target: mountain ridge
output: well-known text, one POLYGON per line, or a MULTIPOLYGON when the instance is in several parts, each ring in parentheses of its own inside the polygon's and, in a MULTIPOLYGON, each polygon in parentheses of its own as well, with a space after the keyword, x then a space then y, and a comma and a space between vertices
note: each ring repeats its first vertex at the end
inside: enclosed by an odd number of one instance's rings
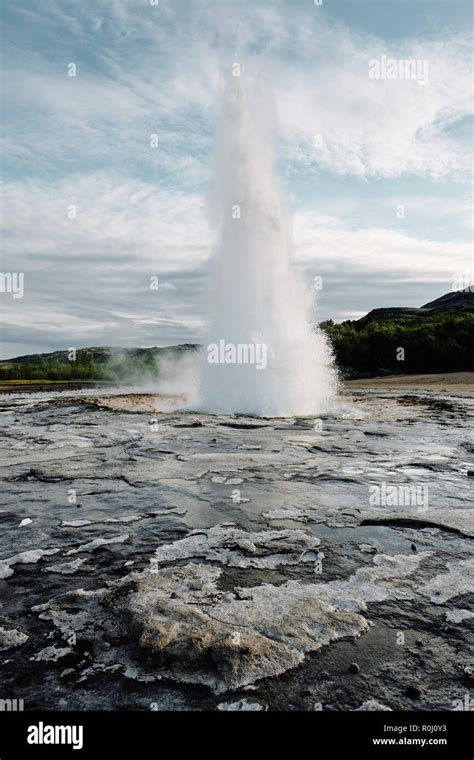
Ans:
POLYGON ((460 291, 452 291, 420 307, 382 307, 374 309, 356 321, 361 322, 369 320, 386 319, 404 317, 430 317, 435 313, 439 313, 453 311, 474 311, 474 286, 470 286, 460 291))

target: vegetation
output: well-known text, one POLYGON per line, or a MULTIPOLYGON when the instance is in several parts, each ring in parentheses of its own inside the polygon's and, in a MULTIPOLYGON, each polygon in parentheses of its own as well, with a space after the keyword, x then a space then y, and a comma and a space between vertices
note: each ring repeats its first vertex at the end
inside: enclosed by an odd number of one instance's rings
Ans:
POLYGON ((395 374, 421 374, 463 371, 474 371, 474 312, 440 312, 422 316, 408 315, 373 319, 370 315, 360 320, 335 324, 330 320, 320 325, 328 337, 332 345, 337 366, 346 378, 368 377, 395 374), (404 350, 404 361, 397 360, 397 353, 400 348, 404 350))
POLYGON ((66 352, 59 352, 49 355, 37 355, 19 360, 0 363, 0 381, 16 381, 21 380, 54 382, 55 381, 83 381, 130 383, 145 379, 156 379, 158 372, 158 362, 155 349, 132 350, 126 351, 110 351, 98 349, 86 349, 78 351, 74 360, 69 360, 66 352))
POLYGON ((41 381, 73 381, 98 380, 109 379, 105 375, 103 366, 95 364, 89 352, 83 351, 77 353, 76 360, 70 361, 53 357, 47 357, 37 362, 23 362, 5 363, 0 365, 0 379, 4 381, 20 380, 41 381))

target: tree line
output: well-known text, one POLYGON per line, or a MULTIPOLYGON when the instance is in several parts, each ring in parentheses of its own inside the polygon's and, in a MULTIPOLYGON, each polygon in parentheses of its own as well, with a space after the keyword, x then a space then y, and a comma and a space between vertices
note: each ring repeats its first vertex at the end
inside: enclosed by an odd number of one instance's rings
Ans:
POLYGON ((465 312, 458 314, 451 312, 429 316, 402 316, 398 318, 374 319, 367 317, 363 319, 335 324, 330 320, 320 325, 331 343, 336 364, 345 378, 368 377, 395 374, 424 374, 463 371, 474 371, 474 312, 465 312))

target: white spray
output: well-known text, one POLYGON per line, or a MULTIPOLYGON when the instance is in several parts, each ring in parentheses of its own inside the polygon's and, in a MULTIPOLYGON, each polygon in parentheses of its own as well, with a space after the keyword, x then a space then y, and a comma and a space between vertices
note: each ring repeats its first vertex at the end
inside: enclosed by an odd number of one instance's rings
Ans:
POLYGON ((211 202, 211 212, 217 231, 217 247, 212 263, 212 279, 208 302, 210 306, 210 331, 201 355, 200 392, 200 408, 209 412, 250 414, 264 416, 318 415, 327 409, 334 396, 336 382, 329 349, 322 333, 310 325, 311 298, 290 264, 290 227, 284 199, 277 180, 273 144, 275 109, 263 79, 249 83, 242 70, 239 76, 230 76, 222 87, 221 108, 216 139, 215 179, 211 202))

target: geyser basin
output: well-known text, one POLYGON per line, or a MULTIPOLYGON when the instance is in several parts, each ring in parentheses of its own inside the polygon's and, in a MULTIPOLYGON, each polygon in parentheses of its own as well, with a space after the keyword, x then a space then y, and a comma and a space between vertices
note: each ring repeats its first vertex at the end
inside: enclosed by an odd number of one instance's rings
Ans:
POLYGON ((308 291, 298 279, 290 261, 291 239, 287 203, 280 189, 275 171, 274 140, 275 111, 264 77, 250 81, 239 71, 239 76, 229 76, 222 86, 220 112, 217 131, 213 194, 211 198, 211 213, 216 229, 217 244, 213 259, 211 285, 207 300, 210 305, 210 329, 201 359, 200 386, 200 409, 211 412, 278 416, 318 414, 328 409, 335 394, 336 380, 327 343, 321 332, 310 324, 311 297, 308 291))
POLYGON ((326 710, 355 710, 371 699, 394 710, 450 710, 461 704, 467 688, 463 668, 468 667, 472 606, 469 598, 474 508, 465 463, 474 412, 474 400, 465 392, 364 389, 345 399, 359 410, 357 415, 329 414, 319 435, 308 420, 251 420, 182 412, 153 414, 153 395, 134 406, 130 397, 25 393, 0 397, 5 419, 14 413, 16 424, 3 439, 5 508, 1 516, 3 547, 0 557, 2 681, 5 694, 19 695, 31 709, 213 710, 223 703, 250 699, 272 710, 313 710, 317 701, 326 710), (369 505, 370 488, 385 482, 403 485, 411 481, 429 486, 429 511, 395 504, 369 505), (420 683, 423 692, 416 700, 405 694, 410 683, 420 683), (63 498, 71 487, 79 497, 76 505, 63 498), (396 644, 399 630, 407 632, 405 646, 396 644), (360 664, 359 675, 348 671, 351 662, 360 664))

